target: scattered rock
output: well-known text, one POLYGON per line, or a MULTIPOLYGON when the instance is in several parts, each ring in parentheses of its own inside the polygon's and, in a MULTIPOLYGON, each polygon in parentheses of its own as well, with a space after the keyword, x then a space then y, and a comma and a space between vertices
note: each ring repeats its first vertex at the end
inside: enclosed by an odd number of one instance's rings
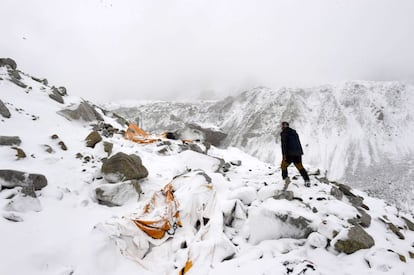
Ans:
POLYGON ((388 229, 390 229, 399 239, 404 240, 405 238, 405 236, 401 233, 399 228, 392 223, 388 223, 388 229))
POLYGON ((234 160, 229 162, 231 163, 229 164, 236 166, 241 166, 242 162, 241 160, 234 160))
POLYGON ((334 186, 333 185, 330 191, 330 194, 336 198, 338 200, 342 200, 344 194, 339 189, 334 186))
POLYGON ((132 180, 134 181, 123 182, 115 184, 105 184, 100 186, 95 189, 96 198, 100 204, 111 206, 120 206, 131 199, 135 198, 138 199, 141 192, 140 186, 137 180, 132 180))
POLYGON ((8 66, 12 69, 15 70, 17 69, 17 65, 15 61, 13 59, 9 58, 0 58, 0 67, 4 66, 8 66))
POLYGON ((111 137, 115 134, 119 132, 119 129, 115 128, 110 124, 106 123, 100 121, 99 123, 94 125, 93 128, 94 131, 96 131, 100 132, 102 136, 107 137, 111 137))
POLYGON ((325 177, 319 177, 321 178, 315 177, 318 181, 322 183, 328 184, 331 182, 325 177))
POLYGON ((89 147, 94 148, 96 144, 102 141, 102 137, 100 135, 97 131, 93 131, 85 138, 86 142, 86 146, 89 147))
POLYGON ((113 143, 105 141, 103 142, 104 150, 108 155, 108 156, 111 155, 113 147, 113 143))
POLYGON ((336 242, 334 246, 337 251, 346 253, 347 254, 351 254, 361 249, 364 249, 371 248, 375 243, 374 239, 361 227, 357 225, 355 226, 354 226, 349 230, 345 239, 341 239, 336 242))
POLYGON ((7 107, 5 105, 1 99, 0 101, 0 115, 4 117, 5 118, 10 118, 11 116, 11 114, 7 107))
POLYGON ((29 174, 24 172, 13 170, 0 170, 0 180, 2 187, 13 188, 18 186, 23 187, 29 186, 33 186, 34 190, 40 190, 46 186, 47 186, 47 180, 45 176, 40 174, 29 174))
POLYGON ((25 158, 27 157, 26 154, 21 148, 13 146, 14 147, 10 147, 15 150, 16 150, 16 157, 19 159, 25 158))
POLYGON ((43 85, 47 86, 48 84, 48 80, 44 78, 45 79, 41 79, 36 77, 31 76, 31 77, 33 80, 43 84, 43 85))
POLYGON ((20 87, 25 89, 25 88, 29 87, 27 85, 23 83, 19 80, 15 78, 11 78, 10 81, 16 85, 20 87))
POLYGON ((59 141, 58 144, 63 151, 67 151, 68 149, 64 142, 63 141, 59 141))
POLYGON ((51 137, 51 139, 56 140, 54 139, 59 139, 58 135, 57 134, 53 134, 51 137))
POLYGON ((88 103, 84 101, 84 102, 80 103, 78 107, 77 108, 73 110, 69 109, 65 109, 58 112, 58 114, 62 115, 63 116, 69 120, 77 120, 81 119, 87 122, 98 120, 99 121, 103 121, 103 119, 101 115, 88 103))
POLYGON ((326 237, 321 234, 317 232, 312 232, 308 237, 307 241, 312 248, 324 248, 328 245, 328 241, 326 237))
POLYGON ((4 208, 4 210, 12 212, 27 212, 31 211, 38 212, 42 210, 42 207, 39 199, 30 196, 22 195, 16 195, 9 203, 8 202, 4 208))
POLYGON ((289 201, 292 201, 294 197, 294 195, 293 191, 277 191, 275 195, 272 197, 277 200, 285 199, 289 201))
POLYGON ((62 96, 58 94, 52 93, 53 94, 49 94, 49 98, 50 98, 59 103, 64 104, 64 100, 62 96))
POLYGON ((56 88, 54 85, 51 89, 54 95, 55 94, 61 96, 65 96, 67 95, 67 91, 65 87, 60 87, 56 88))
POLYGON ((14 222, 22 222, 24 221, 23 218, 20 217, 13 213, 5 213, 4 215, 3 213, 3 218, 5 218, 7 220, 14 222))
POLYGON ((414 253, 410 251, 408 252, 411 259, 414 259, 414 253))
POLYGON ((10 146, 15 145, 19 146, 21 143, 21 139, 17 136, 0 136, 0 146, 10 146))
POLYGON ((408 219, 404 217, 400 217, 403 219, 407 226, 409 230, 414 231, 414 223, 412 222, 408 219))
POLYGON ((120 152, 103 162, 101 170, 103 174, 105 179, 110 183, 115 183, 121 181, 144 178, 148 176, 148 172, 146 168, 142 164, 142 162, 139 156, 132 154, 130 155, 120 152))
POLYGON ((54 151, 52 147, 46 144, 43 145, 43 146, 46 152, 50 154, 54 153, 54 151))
POLYGON ((84 156, 80 153, 77 153, 76 156, 77 159, 82 159, 83 157, 84 156))

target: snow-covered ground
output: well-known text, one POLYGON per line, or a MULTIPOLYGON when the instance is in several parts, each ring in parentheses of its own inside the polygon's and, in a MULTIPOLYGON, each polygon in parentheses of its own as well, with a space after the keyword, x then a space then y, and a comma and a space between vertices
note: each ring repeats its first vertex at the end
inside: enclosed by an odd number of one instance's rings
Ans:
POLYGON ((414 108, 414 86, 398 82, 349 81, 345 83, 308 88, 282 88, 274 90, 262 87, 246 91, 237 96, 214 102, 185 103, 181 102, 135 102, 135 107, 125 102, 107 104, 108 108, 115 110, 132 120, 136 118, 150 131, 159 131, 163 129, 173 130, 182 127, 184 122, 201 123, 208 123, 220 128, 228 135, 223 141, 224 146, 234 146, 268 163, 277 164, 280 160, 280 121, 289 121, 292 128, 296 129, 300 136, 304 149, 304 161, 318 168, 332 180, 347 181, 351 186, 362 189, 408 210, 414 202, 414 192, 411 188, 414 176, 414 108))
MULTIPOLYGON (((411 274, 414 269, 414 227, 404 219, 414 220, 412 213, 403 212, 382 200, 370 197, 366 193, 330 182, 316 172, 317 168, 306 165, 311 175, 311 188, 306 188, 294 167, 288 168, 292 181, 286 192, 282 192, 283 184, 278 167, 261 161, 234 147, 223 149, 212 147, 208 150, 202 142, 193 143, 202 153, 184 146, 181 141, 163 140, 152 144, 142 145, 126 140, 120 132, 106 137, 93 148, 86 146, 85 139, 97 122, 86 122, 82 120, 69 120, 57 113, 63 109, 75 109, 83 100, 63 95, 64 103, 59 103, 49 97, 53 89, 20 72, 20 82, 28 86, 24 88, 10 82, 10 72, 4 67, 0 67, 0 98, 11 114, 10 118, 0 117, 0 136, 19 136, 21 145, 0 146, 0 170, 10 169, 32 174, 41 174, 47 178, 47 186, 37 191, 35 197, 23 194, 22 187, 9 188, 7 181, 0 179, 0 259, 0 274, 181 274, 187 263, 192 263, 186 274, 318 274, 411 274), (112 142, 113 148, 110 157, 119 152, 138 155, 150 174, 139 181, 142 192, 138 194, 128 193, 119 206, 103 206, 96 197, 96 188, 111 188, 121 183, 109 183, 101 173, 102 160, 109 156, 104 149, 104 142, 112 142), (153 239, 135 225, 132 220, 143 216, 145 206, 168 183, 172 184, 182 225, 170 231, 161 239, 153 239), (366 249, 361 249, 349 254, 340 251, 339 244, 351 239, 349 233, 354 227, 364 231, 359 237, 370 242, 365 233, 371 237, 375 244, 366 249), (27 157, 18 159, 14 147, 23 150, 27 157)), ((126 130, 112 115, 96 109, 106 123, 120 129, 126 130)), ((156 208, 153 217, 163 212, 163 208, 156 208)))

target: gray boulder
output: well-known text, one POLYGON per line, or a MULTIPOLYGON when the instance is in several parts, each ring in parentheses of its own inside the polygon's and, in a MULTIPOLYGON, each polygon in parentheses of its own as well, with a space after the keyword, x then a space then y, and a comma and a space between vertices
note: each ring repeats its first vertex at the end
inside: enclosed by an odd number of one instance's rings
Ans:
POLYGON ((101 204, 109 206, 120 206, 132 199, 138 199, 141 192, 141 188, 137 180, 130 180, 132 181, 123 182, 115 184, 104 184, 100 186, 95 189, 95 196, 98 202, 101 204))
POLYGON ((206 142, 215 146, 219 146, 222 142, 227 136, 227 134, 223 132, 210 128, 205 128, 198 125, 194 123, 187 123, 184 129, 180 130, 178 133, 179 138, 181 139, 185 139, 189 138, 185 136, 185 134, 189 129, 194 135, 200 137, 198 138, 206 142))
POLYGON ((20 145, 21 143, 21 139, 17 136, 0 136, 0 146, 5 146, 20 145))
POLYGON ((349 230, 346 239, 341 239, 336 242, 334 246, 337 251, 346 253, 347 254, 351 254, 361 249, 366 249, 370 248, 375 245, 375 241, 363 228, 358 225, 355 225, 349 230))
POLYGON ((85 138, 86 142, 86 146, 89 147, 94 148, 96 144, 103 140, 100 134, 96 131, 93 131, 85 138))
POLYGON ((4 188, 9 188, 22 187, 22 193, 32 197, 36 197, 35 190, 40 190, 46 186, 47 186, 47 180, 45 176, 40 174, 31 174, 19 171, 13 170, 0 170, 0 185, 4 188))
POLYGON ((5 118, 10 118, 11 116, 11 114, 7 107, 5 105, 1 99, 0 101, 0 115, 4 117, 5 118))
POLYGON ((96 121, 94 120, 103 121, 103 119, 101 115, 96 111, 94 107, 92 107, 89 103, 84 101, 84 102, 80 103, 78 107, 77 108, 73 110, 69 109, 65 109, 58 112, 58 114, 62 115, 63 116, 69 120, 83 120, 87 122, 96 121))
POLYGON ((132 154, 130 155, 120 152, 108 159, 104 161, 102 166, 101 171, 104 176, 105 180, 110 183, 115 183, 121 181, 131 180, 135 179, 138 180, 144 178, 148 176, 148 172, 146 168, 142 164, 142 162, 139 156, 132 154))
POLYGON ((17 65, 15 61, 13 59, 9 58, 0 58, 0 67, 8 65, 11 69, 15 70, 17 69, 17 65))
POLYGON ((58 94, 52 93, 53 94, 49 94, 49 98, 50 98, 55 101, 59 103, 64 104, 64 100, 62 96, 58 94))
POLYGON ((406 224, 409 230, 414 231, 414 223, 412 222, 408 219, 404 217, 402 217, 402 218, 406 224))

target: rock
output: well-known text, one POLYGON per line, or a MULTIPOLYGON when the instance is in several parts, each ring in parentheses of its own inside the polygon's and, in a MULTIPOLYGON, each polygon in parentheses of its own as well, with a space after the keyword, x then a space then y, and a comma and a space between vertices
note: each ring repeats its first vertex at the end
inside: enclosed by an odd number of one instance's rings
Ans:
POLYGON ((359 218, 358 223, 362 226, 366 228, 370 226, 371 222, 371 217, 367 212, 360 208, 358 209, 357 209, 361 215, 359 218))
POLYGON ((132 154, 130 155, 120 152, 107 159, 103 164, 101 170, 103 174, 105 179, 110 183, 135 179, 139 179, 144 178, 148 176, 148 172, 146 168, 142 164, 142 162, 139 156, 132 154))
POLYGON ((9 58, 0 58, 0 67, 4 66, 8 66, 12 69, 15 70, 17 69, 17 65, 15 61, 13 59, 9 58))
POLYGON ((312 232, 308 237, 307 242, 308 240, 309 245, 314 248, 324 248, 328 245, 328 241, 326 237, 321 234, 317 232, 312 232))
POLYGON ((53 153, 54 153, 54 151, 52 147, 46 144, 43 145, 43 146, 46 152, 50 154, 53 153))
POLYGON ((21 139, 17 136, 0 136, 0 146, 10 146, 15 145, 19 146, 21 143, 21 139))
POLYGON ((361 227, 357 225, 355 226, 354 226, 349 230, 345 239, 340 239, 336 242, 334 246, 337 251, 346 253, 347 254, 351 254, 361 249, 364 249, 371 248, 375 243, 374 239, 361 227))
POLYGON ((64 104, 64 100, 62 96, 58 94, 52 93, 53 94, 49 94, 49 98, 50 98, 59 103, 64 104))
POLYGON ((321 178, 315 177, 318 181, 322 183, 328 184, 331 182, 325 177, 319 177, 321 178))
POLYGON ((95 189, 96 198, 100 204, 111 206, 121 206, 126 202, 134 198, 138 199, 141 192, 141 189, 138 181, 134 180, 133 181, 123 182, 115 184, 105 184, 100 186, 95 189))
POLYGON ((119 132, 119 129, 115 128, 110 124, 102 122, 98 122, 98 124, 94 125, 93 130, 100 132, 102 136, 107 137, 112 137, 114 134, 119 132))
POLYGON ((229 162, 231 163, 230 164, 234 166, 241 166, 242 163, 241 160, 234 160, 229 162))
POLYGON ((201 127, 201 126, 194 123, 187 123, 184 129, 180 130, 178 133, 180 139, 196 139, 193 137, 197 136, 197 138, 209 143, 215 146, 219 146, 221 143, 227 136, 227 134, 217 130, 211 128, 207 128, 201 127), (186 136, 187 131, 193 132, 192 137, 190 137, 186 136))
POLYGON ((4 210, 14 212, 27 212, 31 211, 38 212, 42 210, 42 207, 39 199, 38 198, 34 198, 30 196, 16 195, 9 203, 8 202, 4 208, 4 210))
POLYGON ((73 110, 69 109, 65 109, 58 112, 58 114, 62 115, 63 116, 69 120, 77 120, 81 119, 87 122, 98 120, 99 121, 103 121, 103 119, 101 115, 88 103, 84 101, 84 102, 80 103, 78 107, 77 108, 73 110))
POLYGON ((13 170, 0 170, 0 184, 4 187, 9 188, 13 188, 18 186, 23 187, 29 186, 33 186, 34 190, 40 190, 46 186, 47 186, 47 180, 45 176, 40 174, 29 174, 24 172, 13 170))
POLYGON ((272 197, 277 200, 285 199, 289 201, 292 201, 294 197, 294 195, 293 191, 279 191, 272 197))
POLYGON ((33 80, 43 84, 43 85, 47 86, 48 84, 48 80, 44 78, 45 79, 36 78, 38 77, 31 76, 31 77, 33 80))
POLYGON ((338 185, 339 190, 343 192, 346 196, 351 196, 356 197, 351 191, 351 187, 347 186, 348 185, 338 183, 337 185, 338 185))
POLYGON ((93 131, 85 138, 86 142, 86 146, 89 147, 94 148, 96 144, 102 141, 102 137, 100 135, 97 131, 93 131))
POLYGON ((10 81, 16 85, 20 87, 25 89, 25 88, 29 87, 28 86, 17 79, 15 78, 11 78, 10 81))
POLYGON ((10 118, 11 116, 11 114, 7 107, 5 105, 1 99, 0 101, 0 115, 4 117, 5 118, 10 118))
POLYGON ((67 94, 67 89, 64 87, 62 86, 57 88, 57 93, 62 96, 66 96, 67 94))
POLYGON ((334 186, 333 185, 330 191, 330 194, 336 198, 338 200, 342 200, 343 196, 344 195, 342 191, 341 191, 337 188, 334 186))
POLYGON ((4 215, 3 213, 3 218, 4 218, 10 221, 15 222, 22 222, 24 221, 23 218, 20 217, 13 213, 5 213, 4 215))
POLYGON ((16 151, 16 157, 19 159, 25 158, 27 157, 26 154, 21 148, 13 146, 13 147, 10 148, 17 150, 16 151))
POLYGON ((63 151, 67 151, 68 149, 64 142, 63 141, 59 141, 58 144, 63 151))
POLYGON ((103 142, 104 150, 108 155, 108 156, 111 155, 113 147, 113 143, 105 141, 103 142))
POLYGON ((414 231, 414 223, 412 222, 408 219, 404 217, 400 217, 403 219, 407 226, 409 230, 414 231))
POLYGON ((405 236, 401 233, 399 228, 392 223, 388 223, 388 229, 390 229, 399 239, 404 240, 405 238, 405 236))
POLYGON ((411 259, 414 259, 414 253, 410 251, 408 252, 411 259))

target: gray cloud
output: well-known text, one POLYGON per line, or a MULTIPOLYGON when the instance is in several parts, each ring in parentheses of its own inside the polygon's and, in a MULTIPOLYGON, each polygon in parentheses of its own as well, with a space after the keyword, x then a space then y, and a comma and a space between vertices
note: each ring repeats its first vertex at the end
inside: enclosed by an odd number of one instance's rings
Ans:
POLYGON ((411 14, 414 9, 414 2, 410 0, 297 0, 281 1, 208 0, 194 1, 125 0, 115 1, 81 0, 64 1, 50 0, 33 1, 13 0, 0 0, 2 35, 0 42, 0 55, 14 58, 21 69, 35 75, 46 77, 54 84, 67 86, 70 94, 79 96, 99 102, 128 99, 188 99, 224 96, 257 85, 273 87, 286 86, 307 86, 354 79, 375 80, 395 80, 414 81, 414 18, 411 14))

